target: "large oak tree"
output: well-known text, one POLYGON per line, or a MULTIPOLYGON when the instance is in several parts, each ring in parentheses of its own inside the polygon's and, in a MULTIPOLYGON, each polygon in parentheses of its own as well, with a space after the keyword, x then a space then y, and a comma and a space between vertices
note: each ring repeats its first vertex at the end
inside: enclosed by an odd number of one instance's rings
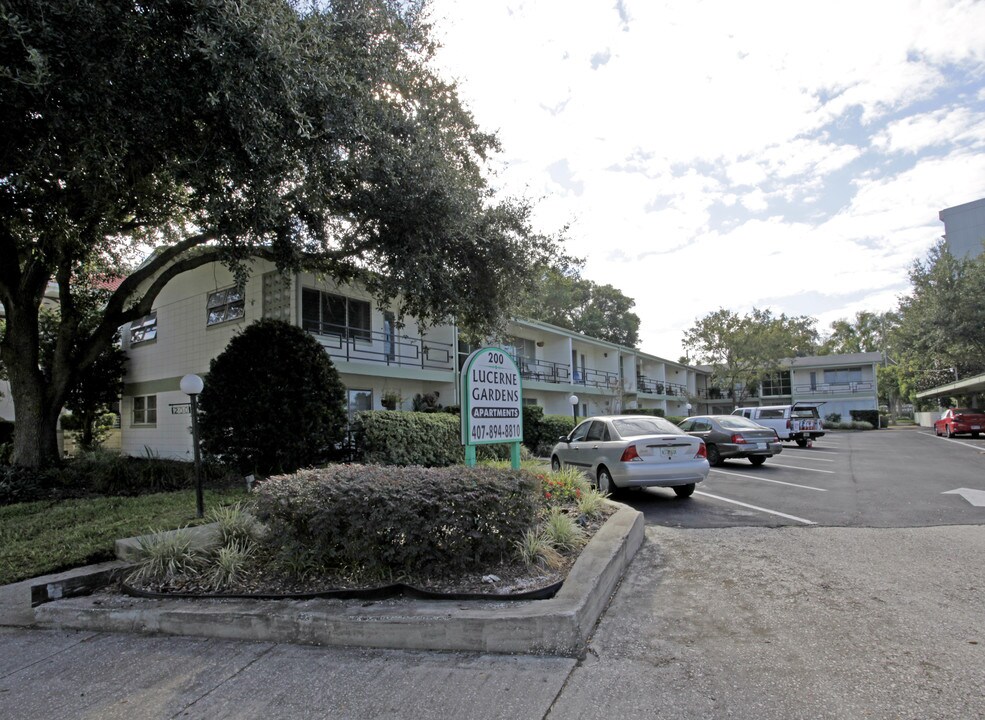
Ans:
POLYGON ((553 240, 532 234, 526 202, 495 199, 484 177, 486 158, 498 148, 495 137, 481 131, 458 99, 455 86, 442 80, 430 66, 433 49, 421 0, 44 0, 0 0, 0 296, 6 321, 0 346, 18 418, 12 461, 25 466, 56 462, 56 419, 80 372, 94 363, 122 324, 147 314, 163 286, 179 274, 215 260, 234 264, 260 254, 288 269, 305 267, 346 280, 362 278, 382 303, 429 321, 455 315, 466 328, 485 331, 500 323, 533 270, 558 252, 553 240), (91 328, 82 322, 73 287, 95 267, 118 266, 150 245, 157 250, 108 297, 100 322, 91 328), (50 283, 57 283, 59 322, 50 359, 39 352, 39 306, 50 283))

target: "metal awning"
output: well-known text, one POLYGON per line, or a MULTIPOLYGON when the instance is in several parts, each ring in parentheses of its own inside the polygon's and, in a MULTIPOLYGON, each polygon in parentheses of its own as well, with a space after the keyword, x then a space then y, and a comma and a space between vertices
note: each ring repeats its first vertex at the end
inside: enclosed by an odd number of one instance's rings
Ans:
POLYGON ((985 374, 982 374, 929 389, 916 394, 917 399, 926 399, 940 397, 947 397, 953 395, 960 395, 985 392, 985 374))

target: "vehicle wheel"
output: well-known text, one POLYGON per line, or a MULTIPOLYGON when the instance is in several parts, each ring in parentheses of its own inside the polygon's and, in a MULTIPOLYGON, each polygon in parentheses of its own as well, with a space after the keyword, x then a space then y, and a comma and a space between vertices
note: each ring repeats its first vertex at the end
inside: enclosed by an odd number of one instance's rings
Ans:
POLYGON ((979 438, 980 436, 981 435, 977 432, 973 432, 971 435, 972 438, 975 439, 979 438))
POLYGON ((803 448, 807 446, 808 440, 804 438, 797 438, 796 441, 797 446, 803 448))
POLYGON ((552 471, 556 472, 560 471, 562 466, 560 461, 558 457, 554 456, 551 461, 551 465, 552 471))
POLYGON ((709 444, 706 448, 708 461, 711 466, 718 466, 722 464, 723 460, 717 447, 717 446, 709 444))
POLYGON ((612 496, 616 494, 617 488, 612 480, 610 472, 605 466, 601 466, 598 471, 597 478, 597 488, 600 493, 612 496))
POLYGON ((765 463, 767 457, 763 456, 750 456, 749 459, 750 463, 755 466, 759 466, 765 463))
POLYGON ((949 438, 953 438, 953 434, 952 429, 950 425, 946 425, 944 431, 944 433, 945 437, 949 438))
POLYGON ((679 498, 686 498, 690 497, 693 493, 695 489, 695 484, 688 484, 686 485, 672 487, 675 493, 679 498))

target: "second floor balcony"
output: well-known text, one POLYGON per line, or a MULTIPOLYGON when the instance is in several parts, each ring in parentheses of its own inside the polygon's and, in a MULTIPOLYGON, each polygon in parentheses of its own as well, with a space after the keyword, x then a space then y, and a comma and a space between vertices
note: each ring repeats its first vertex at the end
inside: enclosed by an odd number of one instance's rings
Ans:
POLYGON ((673 396, 688 396, 688 390, 685 385, 661 380, 655 380, 643 375, 637 375, 637 385, 639 392, 650 394, 673 396))
POLYGON ((313 333, 331 357, 337 361, 380 364, 405 368, 417 368, 428 370, 454 371, 454 348, 452 344, 397 331, 373 331, 363 328, 325 323, 305 322, 305 329, 313 333))

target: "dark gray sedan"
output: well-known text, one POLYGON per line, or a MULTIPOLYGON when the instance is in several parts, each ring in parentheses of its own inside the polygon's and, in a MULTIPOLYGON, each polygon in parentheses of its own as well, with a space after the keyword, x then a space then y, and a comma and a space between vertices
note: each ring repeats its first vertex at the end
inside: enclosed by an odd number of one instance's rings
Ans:
POLYGON ((702 439, 706 443, 708 463, 713 466, 721 465, 725 459, 746 458, 754 465, 762 465, 768 457, 779 454, 783 449, 776 433, 773 429, 758 424, 744 417, 735 415, 709 415, 689 417, 680 423, 681 429, 691 435, 702 439))

